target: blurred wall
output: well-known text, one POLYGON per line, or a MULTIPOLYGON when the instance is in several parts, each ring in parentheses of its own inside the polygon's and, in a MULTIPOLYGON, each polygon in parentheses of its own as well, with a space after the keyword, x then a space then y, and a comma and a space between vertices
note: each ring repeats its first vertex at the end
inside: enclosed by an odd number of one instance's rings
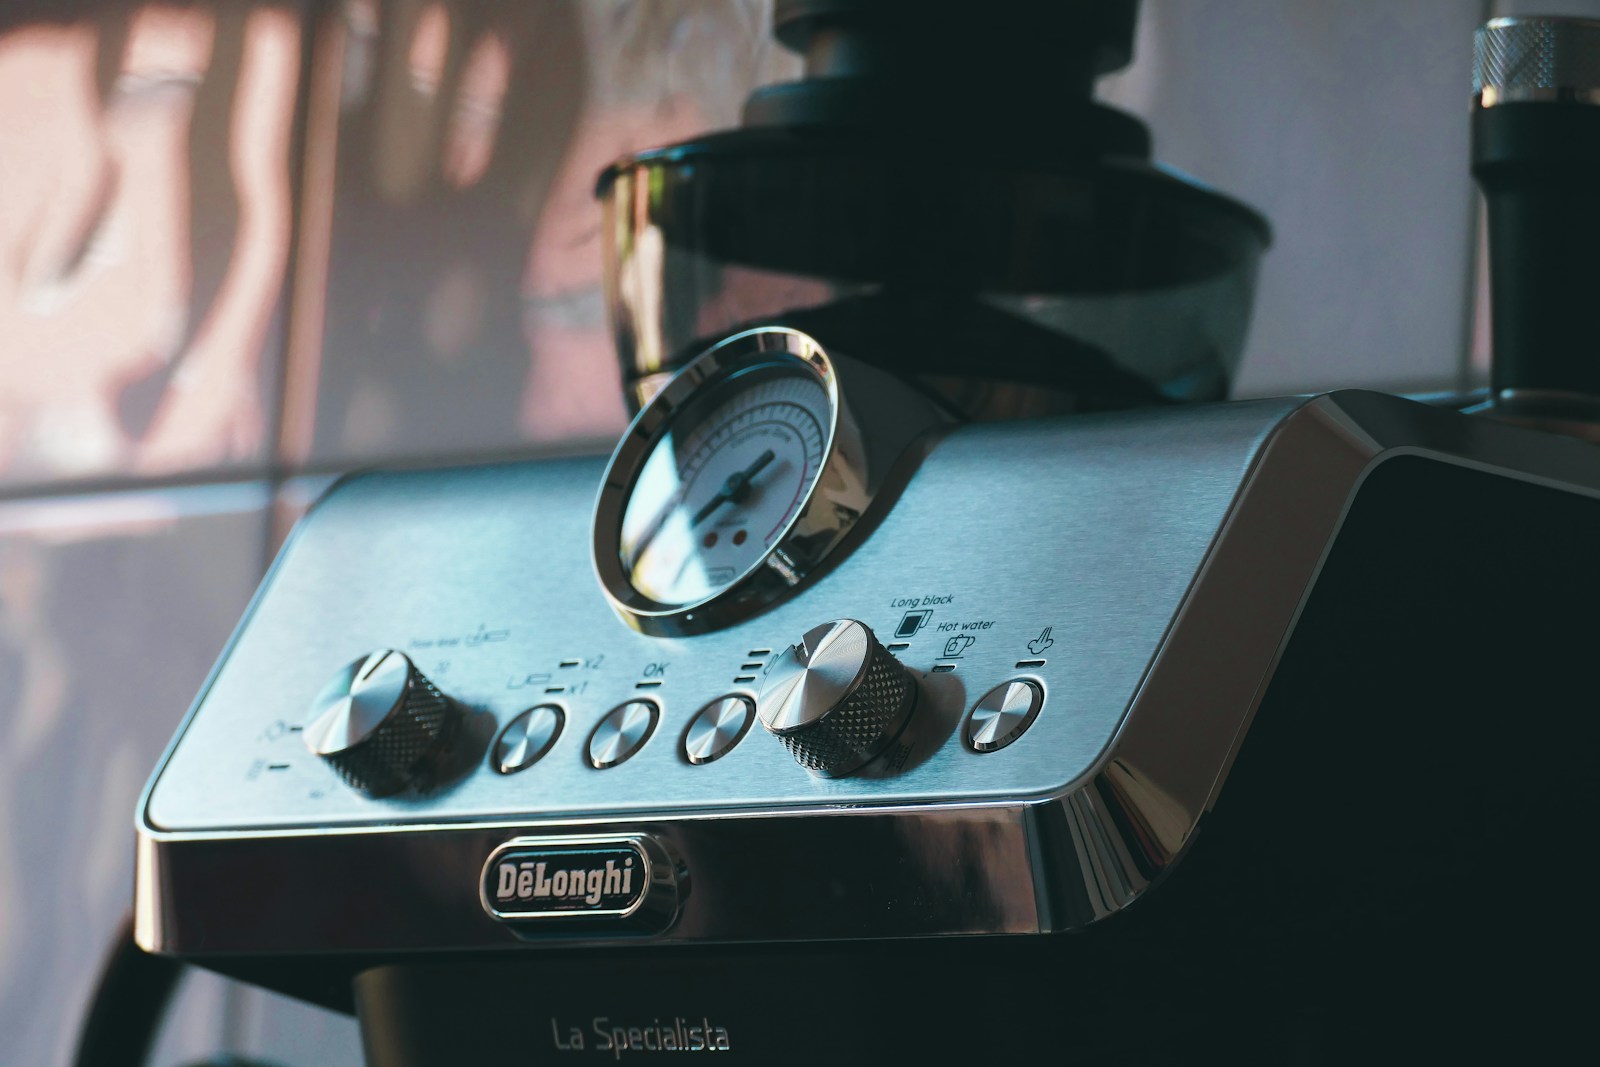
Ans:
MULTIPOLYGON (((67 1062, 101 951, 130 898, 132 814, 137 794, 287 526, 334 473, 358 464, 605 447, 624 422, 603 316, 593 175, 621 153, 732 123, 751 86, 794 72, 796 62, 767 42, 768 6, 759 0, 549 0, 525 4, 440 0, 166 3, 12 1, 0 7, 0 808, 0 1062, 49 1067, 67 1062)), ((1149 119, 1160 158, 1261 208, 1275 224, 1238 391, 1253 394, 1359 385, 1405 390, 1461 387, 1483 373, 1475 196, 1466 167, 1471 35, 1491 5, 1463 0, 1295 0, 1145 0, 1134 66, 1102 84, 1102 96, 1149 119)), ((358 1062, 354 1022, 203 975, 190 981, 162 1039, 161 1067, 226 1047, 308 1067, 358 1062)), ((1600 1, 1536 6, 1600 16, 1600 1)))

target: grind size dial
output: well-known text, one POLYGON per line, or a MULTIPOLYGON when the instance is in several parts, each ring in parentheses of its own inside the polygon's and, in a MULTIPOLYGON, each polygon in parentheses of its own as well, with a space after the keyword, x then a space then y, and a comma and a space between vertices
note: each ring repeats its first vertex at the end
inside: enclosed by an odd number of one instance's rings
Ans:
POLYGON ((444 695, 399 651, 383 648, 347 664, 332 677, 314 699, 302 738, 307 748, 331 766, 355 790, 376 798, 425 781, 429 763, 449 740, 459 715, 444 695))

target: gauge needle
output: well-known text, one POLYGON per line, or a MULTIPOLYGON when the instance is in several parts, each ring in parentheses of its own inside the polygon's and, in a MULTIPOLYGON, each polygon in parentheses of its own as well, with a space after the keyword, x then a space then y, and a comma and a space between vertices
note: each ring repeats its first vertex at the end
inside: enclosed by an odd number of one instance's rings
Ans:
POLYGON ((720 491, 695 513, 691 520, 691 527, 697 526, 725 503, 742 503, 749 493, 751 480, 763 469, 775 459, 775 452, 769 448, 747 467, 729 476, 720 491))

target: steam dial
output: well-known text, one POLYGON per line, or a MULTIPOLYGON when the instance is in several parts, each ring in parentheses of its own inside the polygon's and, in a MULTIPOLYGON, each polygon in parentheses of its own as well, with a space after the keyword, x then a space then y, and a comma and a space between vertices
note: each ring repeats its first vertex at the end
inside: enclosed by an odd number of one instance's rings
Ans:
POLYGON ((914 711, 916 686, 911 674, 880 644, 867 626, 855 620, 842 620, 815 627, 776 658, 768 670, 758 701, 758 714, 765 728, 778 737, 802 766, 823 778, 844 776, 858 770, 887 749, 898 738, 914 711))
POLYGON ((384 796, 424 781, 435 756, 444 747, 458 714, 445 696, 399 651, 384 649, 366 655, 338 671, 315 697, 302 738, 311 752, 328 762, 351 787, 370 796, 384 796))

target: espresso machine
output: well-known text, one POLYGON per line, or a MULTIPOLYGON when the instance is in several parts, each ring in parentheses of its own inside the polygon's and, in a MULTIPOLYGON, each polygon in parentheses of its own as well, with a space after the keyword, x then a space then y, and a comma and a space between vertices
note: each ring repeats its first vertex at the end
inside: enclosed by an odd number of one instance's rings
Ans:
POLYGON ((807 58, 804 78, 753 95, 739 129, 628 157, 601 175, 610 305, 634 418, 612 455, 350 476, 300 522, 153 776, 138 812, 136 936, 142 948, 358 1015, 371 1067, 644 1061, 657 1052, 721 1053, 714 1062, 1337 1063, 1359 1058, 1545 1058, 1582 1040, 1592 935, 1578 873, 1596 802, 1591 670, 1600 504, 1586 250, 1600 229, 1594 194, 1600 25, 1568 20, 1500 19, 1479 31, 1473 164, 1489 203, 1497 364, 1489 393, 1426 403, 1362 390, 1226 403, 1268 225, 1253 209, 1153 164, 1143 123, 1093 101, 1093 80, 1129 60, 1135 1, 1013 6, 974 27, 851 0, 785 0, 774 8, 778 38, 807 58), (958 34, 965 66, 941 66, 958 34))

